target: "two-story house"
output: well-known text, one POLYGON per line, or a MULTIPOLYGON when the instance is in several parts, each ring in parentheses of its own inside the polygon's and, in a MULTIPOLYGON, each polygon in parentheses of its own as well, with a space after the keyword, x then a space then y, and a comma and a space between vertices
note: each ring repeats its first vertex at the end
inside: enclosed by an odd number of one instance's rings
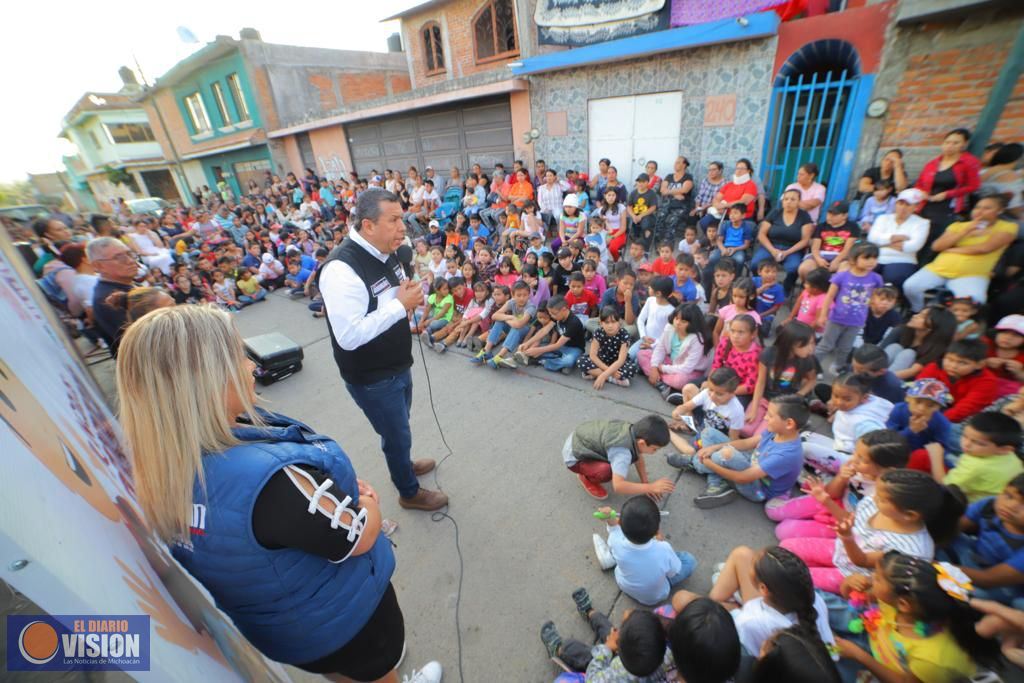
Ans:
POLYGON ((268 140, 266 131, 320 114, 344 96, 347 77, 355 88, 380 85, 385 93, 406 89, 403 55, 303 47, 265 43, 254 29, 243 29, 238 39, 220 36, 171 68, 138 98, 153 121, 161 115, 165 124, 155 131, 166 158, 180 160, 191 191, 229 189, 236 197, 249 192, 251 182, 262 191, 267 172, 280 175, 314 163, 281 142, 268 140))
POLYGON ((816 164, 829 201, 849 196, 865 170, 876 165, 885 149, 903 148, 908 173, 915 178, 926 160, 933 157, 946 131, 959 126, 980 131, 972 140, 972 150, 979 154, 992 135, 1003 141, 1019 139, 1024 113, 1024 85, 1020 68, 1024 37, 1024 9, 992 0, 870 0, 734 3, 719 3, 702 0, 536 0, 533 26, 540 44, 575 48, 525 56, 510 72, 529 81, 536 154, 555 168, 584 168, 596 173, 600 158, 610 158, 628 183, 654 159, 662 176, 671 171, 676 155, 685 155, 698 179, 711 161, 724 162, 727 171, 740 158, 750 159, 768 197, 777 199, 805 162, 816 164))
POLYGON ((120 197, 128 199, 144 196, 158 196, 174 200, 179 199, 185 190, 176 183, 147 115, 141 106, 131 98, 140 90, 130 70, 122 67, 121 76, 125 86, 117 93, 90 92, 83 94, 63 119, 60 135, 76 146, 77 154, 65 159, 65 166, 80 188, 92 194, 98 205, 109 210, 110 201, 120 197))
POLYGON ((501 161, 508 169, 514 159, 532 159, 529 133, 531 125, 528 82, 513 76, 508 67, 537 52, 537 38, 532 23, 533 0, 430 0, 381 21, 398 20, 411 89, 403 94, 356 99, 348 98, 326 117, 271 131, 271 138, 308 140, 317 159, 333 160, 331 168, 321 167, 321 172, 355 171, 364 176, 375 170, 435 167, 437 174, 447 176, 450 167, 458 167, 463 174, 475 163, 488 172, 501 161))

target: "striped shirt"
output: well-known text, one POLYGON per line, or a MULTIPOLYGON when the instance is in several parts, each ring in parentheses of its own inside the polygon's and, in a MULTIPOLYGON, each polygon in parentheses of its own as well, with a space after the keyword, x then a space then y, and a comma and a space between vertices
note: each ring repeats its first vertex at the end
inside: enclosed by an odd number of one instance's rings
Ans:
MULTIPOLYGON (((934 558, 935 548, 933 540, 926 528, 910 533, 904 533, 875 529, 870 522, 879 511, 873 495, 862 499, 857 505, 854 516, 853 536, 857 544, 865 554, 894 550, 929 561, 934 558)), ((873 569, 856 566, 850 559, 841 538, 836 538, 833 559, 834 564, 845 577, 857 573, 870 576, 873 569)))

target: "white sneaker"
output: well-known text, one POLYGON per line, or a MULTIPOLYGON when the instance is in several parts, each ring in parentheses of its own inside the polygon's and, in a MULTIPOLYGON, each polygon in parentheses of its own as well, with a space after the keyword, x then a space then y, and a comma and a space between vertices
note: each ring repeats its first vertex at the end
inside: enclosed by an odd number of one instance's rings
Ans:
POLYGON ((431 661, 419 670, 413 670, 410 675, 403 677, 403 683, 441 683, 443 671, 440 663, 436 661, 431 661))
POLYGON ((609 546, 603 537, 599 534, 595 533, 593 536, 593 540, 596 557, 603 571, 616 567, 616 561, 610 550, 609 546))

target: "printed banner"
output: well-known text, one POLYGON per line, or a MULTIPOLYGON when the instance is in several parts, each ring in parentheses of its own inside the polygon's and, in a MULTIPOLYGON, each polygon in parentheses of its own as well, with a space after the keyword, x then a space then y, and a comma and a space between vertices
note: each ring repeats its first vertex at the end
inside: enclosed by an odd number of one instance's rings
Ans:
POLYGON ((65 654, 62 635, 73 635, 69 646, 86 645, 82 667, 94 658, 89 647, 106 642, 108 660, 115 645, 114 632, 90 631, 90 620, 97 629, 110 620, 129 620, 116 647, 136 645, 126 637, 135 634, 147 633, 148 658, 142 669, 117 666, 142 681, 285 681, 289 679, 280 665, 268 661, 243 638, 202 587, 187 574, 145 524, 134 493, 128 460, 121 448, 118 424, 61 325, 41 294, 22 256, 13 247, 5 231, 0 230, 0 395, 0 445, 4 466, 0 487, 0 555, 4 560, 4 580, 40 608, 19 610, 8 623, 8 669, 25 671, 42 670, 65 654), (46 615, 72 615, 70 623, 46 615), (135 620, 144 619, 150 624, 143 630, 135 620), (75 620, 83 622, 84 631, 75 630, 75 620), (59 644, 50 660, 48 647, 59 644))

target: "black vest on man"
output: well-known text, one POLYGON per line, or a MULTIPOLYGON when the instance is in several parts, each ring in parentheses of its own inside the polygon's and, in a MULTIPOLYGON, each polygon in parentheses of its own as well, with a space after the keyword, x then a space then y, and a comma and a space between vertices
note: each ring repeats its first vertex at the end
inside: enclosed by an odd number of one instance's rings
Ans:
MULTIPOLYGON (((370 384, 404 372, 412 365, 412 339, 408 319, 402 316, 395 324, 367 343, 351 351, 343 350, 338 343, 333 329, 328 325, 334 356, 342 377, 347 383, 361 385, 370 384)), ((386 262, 381 262, 353 240, 347 238, 333 250, 320 269, 320 273, 332 260, 339 260, 351 267, 366 287, 369 299, 366 315, 378 308, 378 294, 400 285, 403 272, 402 265, 394 253, 390 254, 386 262)))

